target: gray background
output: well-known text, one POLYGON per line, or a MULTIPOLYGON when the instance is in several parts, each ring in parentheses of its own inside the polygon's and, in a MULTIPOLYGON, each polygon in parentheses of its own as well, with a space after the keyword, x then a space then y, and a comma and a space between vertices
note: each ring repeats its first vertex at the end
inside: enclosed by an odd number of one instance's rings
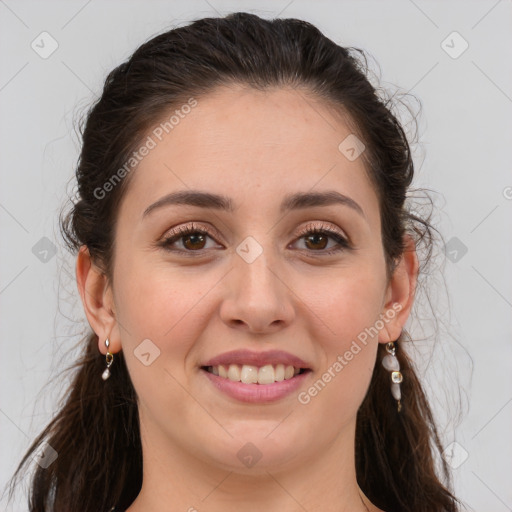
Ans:
MULTIPOLYGON (((0 226, 2 234, 0 248, 0 341, 0 430, 1 434, 0 481, 2 489, 30 442, 49 420, 67 383, 63 370, 72 363, 79 338, 88 330, 74 281, 74 258, 65 251, 56 225, 59 209, 72 189, 70 182, 80 147, 73 124, 99 94, 106 74, 130 55, 137 46, 159 32, 197 18, 244 10, 270 17, 298 17, 312 22, 337 43, 366 49, 380 65, 382 85, 394 91, 394 85, 420 99, 419 142, 413 147, 418 171, 415 185, 431 188, 436 207, 435 222, 443 234, 448 249, 440 243, 430 273, 424 281, 435 309, 430 312, 427 296, 419 292, 416 318, 408 325, 413 339, 426 338, 412 349, 441 426, 446 458, 453 468, 456 492, 472 511, 512 511, 512 435, 511 337, 512 331, 512 232, 509 220, 512 212, 511 140, 512 126, 512 5, 510 1, 449 2, 403 1, 384 2, 224 1, 151 2, 119 1, 16 2, 0 0, 0 226), (46 30, 59 47, 45 59, 40 54, 51 49, 50 36, 39 36, 46 30)), ((2 510, 26 510, 22 487, 17 502, 8 508, 2 496, 2 510)), ((408 103, 417 110, 414 97, 408 103)))

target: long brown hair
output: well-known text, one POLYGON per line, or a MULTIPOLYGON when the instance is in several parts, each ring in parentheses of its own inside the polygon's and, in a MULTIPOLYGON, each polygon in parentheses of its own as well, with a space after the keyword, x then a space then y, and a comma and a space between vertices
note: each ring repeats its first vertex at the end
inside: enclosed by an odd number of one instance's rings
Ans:
MULTIPOLYGON (((86 244, 96 264, 112 279, 113 234, 119 205, 130 179, 131 173, 105 194, 103 187, 127 161, 151 128, 174 108, 228 83, 240 83, 259 89, 288 86, 312 93, 349 117, 366 146, 365 167, 379 197, 382 237, 388 276, 406 248, 404 234, 409 233, 427 248, 425 258, 429 258, 433 238, 430 220, 411 214, 406 207, 406 196, 415 171, 405 131, 391 109, 391 102, 381 98, 368 78, 368 69, 364 52, 335 44, 310 23, 295 19, 266 20, 248 13, 236 13, 220 18, 205 18, 156 36, 139 47, 129 59, 108 74, 100 99, 92 106, 82 127, 82 147, 76 172, 78 194, 69 211, 61 213, 61 230, 68 245, 74 253, 86 244)), ((13 478, 17 476, 36 451, 47 442, 59 455, 47 468, 36 467, 30 484, 29 507, 31 512, 103 512, 115 505, 126 509, 138 495, 142 482, 142 453, 136 395, 121 351, 110 379, 104 383, 100 378, 106 359, 97 351, 98 337, 92 332, 84 341, 84 354, 75 366, 75 374, 63 406, 26 453, 13 478)), ((405 380, 402 385, 403 409, 399 414, 390 392, 389 374, 377 363, 368 392, 358 412, 355 443, 357 480, 362 490, 376 506, 389 512, 452 512, 458 510, 458 502, 449 490, 450 480, 446 462, 440 457, 441 446, 428 402, 400 338, 396 350, 405 380)), ((379 345, 379 361, 385 346, 379 345)))

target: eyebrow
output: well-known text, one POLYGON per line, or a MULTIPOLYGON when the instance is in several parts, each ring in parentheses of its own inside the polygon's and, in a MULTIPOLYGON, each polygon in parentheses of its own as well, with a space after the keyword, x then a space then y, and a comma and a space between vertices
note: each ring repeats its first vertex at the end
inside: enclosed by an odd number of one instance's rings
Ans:
MULTIPOLYGON (((174 205, 185 205, 233 212, 235 208, 232 199, 226 196, 220 195, 194 190, 185 190, 171 193, 161 198, 146 208, 142 216, 143 219, 152 212, 165 206, 174 205)), ((297 210, 321 206, 327 206, 338 204, 348 206, 362 216, 365 217, 364 211, 358 203, 351 198, 334 190, 319 192, 296 193, 286 196, 283 200, 280 206, 280 212, 283 213, 293 210, 297 210)))

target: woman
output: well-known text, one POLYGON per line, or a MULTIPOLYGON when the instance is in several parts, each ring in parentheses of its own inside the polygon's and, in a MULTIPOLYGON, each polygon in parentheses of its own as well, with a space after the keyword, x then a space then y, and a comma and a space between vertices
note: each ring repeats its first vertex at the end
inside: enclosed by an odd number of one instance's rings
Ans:
POLYGON ((76 175, 79 197, 61 224, 67 242, 77 254, 76 275, 83 306, 92 330, 65 405, 25 455, 19 470, 38 449, 42 461, 32 477, 30 511, 217 511, 221 510, 276 511, 458 511, 445 462, 438 476, 435 463, 441 449, 430 409, 404 346, 409 338, 404 328, 413 304, 420 265, 416 249, 418 243, 431 244, 431 225, 406 210, 404 202, 415 171, 405 133, 385 102, 379 98, 353 52, 334 44, 309 23, 292 19, 265 20, 244 12, 221 18, 203 19, 152 38, 108 75, 101 98, 90 111, 83 132, 83 146, 76 175))

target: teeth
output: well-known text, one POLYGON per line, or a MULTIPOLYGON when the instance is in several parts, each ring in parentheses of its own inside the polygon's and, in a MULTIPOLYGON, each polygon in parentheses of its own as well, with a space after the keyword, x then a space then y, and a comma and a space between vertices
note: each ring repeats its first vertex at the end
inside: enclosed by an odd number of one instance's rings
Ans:
POLYGON ((240 381, 241 373, 240 367, 238 365, 232 364, 229 367, 227 374, 228 379, 232 381, 240 381))
POLYGON ((255 366, 243 365, 240 374, 240 381, 247 384, 256 383, 258 382, 258 368, 255 366))
POLYGON ((232 364, 227 367, 223 365, 213 366, 207 368, 209 372, 235 382, 241 382, 247 384, 271 384, 275 382, 279 382, 290 379, 300 373, 300 368, 295 368, 291 365, 278 364, 274 366, 269 364, 259 368, 252 365, 242 365, 232 364))
POLYGON ((275 373, 274 369, 272 365, 266 365, 262 367, 261 367, 258 372, 258 383, 261 384, 270 384, 274 382, 275 382, 275 373))

